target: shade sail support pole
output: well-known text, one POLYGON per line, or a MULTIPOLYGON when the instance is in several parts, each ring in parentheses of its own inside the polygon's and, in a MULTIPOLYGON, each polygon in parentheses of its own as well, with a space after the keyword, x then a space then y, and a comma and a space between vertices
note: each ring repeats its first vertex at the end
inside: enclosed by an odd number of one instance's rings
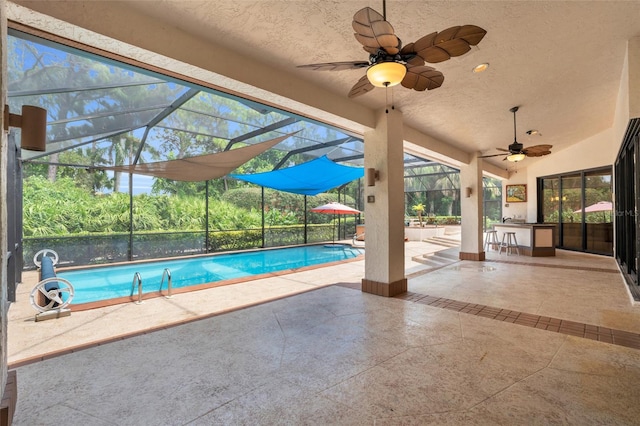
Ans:
POLYGON ((263 185, 261 188, 261 203, 262 207, 261 209, 262 213, 261 217, 262 239, 262 243, 261 247, 265 249, 265 189, 263 185))
POLYGON ((304 244, 308 244, 308 225, 307 206, 307 202, 308 200, 307 195, 304 195, 304 244))
POLYGON ((129 237, 128 252, 127 257, 129 261, 133 261, 133 200, 133 174, 129 172, 129 237))
POLYGON ((205 183, 205 253, 209 253, 210 242, 209 233, 209 179, 205 183))

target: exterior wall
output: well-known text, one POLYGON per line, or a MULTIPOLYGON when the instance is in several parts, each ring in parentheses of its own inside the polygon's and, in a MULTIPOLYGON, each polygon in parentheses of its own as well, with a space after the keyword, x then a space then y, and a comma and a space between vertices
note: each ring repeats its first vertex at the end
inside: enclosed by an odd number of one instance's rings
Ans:
MULTIPOLYGON (((627 79, 626 84, 629 93, 634 95, 629 98, 626 104, 629 106, 628 115, 631 118, 635 118, 640 117, 640 95, 637 94, 640 93, 640 37, 636 37, 629 40, 627 58, 628 65, 625 69, 625 74, 622 76, 627 79)), ((626 125, 628 120, 624 121, 626 125)))
POLYGON ((517 165, 517 172, 512 172, 509 180, 503 181, 502 184, 502 199, 503 203, 502 208, 502 213, 503 217, 508 217, 516 220, 530 222, 535 222, 535 213, 532 217, 528 217, 528 206, 534 206, 534 212, 536 202, 533 191, 536 189, 531 187, 527 182, 528 169, 517 165), (515 203, 506 201, 507 192, 506 191, 506 185, 510 185, 513 184, 527 184, 527 202, 517 202, 515 203))
MULTIPOLYGON (((622 141, 626 131, 628 124, 630 118, 640 116, 640 114, 635 115, 631 113, 631 93, 639 93, 640 87, 640 70, 635 78, 631 78, 631 68, 633 65, 630 60, 630 56, 640 54, 640 37, 633 39, 629 42, 627 53, 622 71, 619 91, 616 106, 616 110, 614 120, 614 128, 616 141, 622 141), (632 45, 637 45, 635 53, 632 45)), ((636 102, 640 102, 640 96, 633 96, 636 102)))

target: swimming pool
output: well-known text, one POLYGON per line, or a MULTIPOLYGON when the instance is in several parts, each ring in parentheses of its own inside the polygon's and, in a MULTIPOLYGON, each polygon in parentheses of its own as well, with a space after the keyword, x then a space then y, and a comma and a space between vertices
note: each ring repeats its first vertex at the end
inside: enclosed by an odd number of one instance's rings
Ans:
MULTIPOLYGON (((119 303, 131 300, 134 275, 139 272, 143 285, 143 294, 157 293, 161 290, 166 294, 167 286, 167 279, 162 280, 166 267, 170 272, 173 290, 241 278, 255 276, 355 258, 364 252, 361 248, 345 245, 337 247, 328 247, 320 245, 271 249, 196 257, 95 267, 75 270, 59 271, 56 275, 71 282, 75 291, 73 305, 117 299, 119 303)), ((137 282, 132 296, 137 297, 137 282)))

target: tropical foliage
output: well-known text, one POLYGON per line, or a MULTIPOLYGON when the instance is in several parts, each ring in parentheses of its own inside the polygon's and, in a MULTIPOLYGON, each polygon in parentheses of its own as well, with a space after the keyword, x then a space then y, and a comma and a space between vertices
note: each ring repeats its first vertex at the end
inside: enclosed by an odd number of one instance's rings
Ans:
MULTIPOLYGON (((416 216, 419 220, 423 219, 427 224, 436 224, 459 223, 460 219, 460 179, 458 170, 442 165, 434 163, 426 166, 407 169, 405 175, 405 216, 410 217, 416 216), (415 210, 415 206, 421 206, 420 211, 415 210)), ((484 225, 488 228, 492 224, 500 221, 502 211, 501 207, 502 185, 499 180, 491 178, 483 178, 484 225)))
MULTIPOLYGON (((68 235, 112 232, 117 233, 130 231, 129 195, 122 193, 93 193, 78 185, 70 177, 60 177, 54 183, 42 176, 31 176, 24 180, 23 201, 23 216, 24 236, 68 235)), ((200 231, 206 229, 206 199, 203 190, 191 195, 141 194, 133 196, 133 232, 148 231, 200 231)), ((236 230, 261 227, 262 221, 260 188, 238 188, 229 191, 222 197, 209 197, 209 228, 215 230, 236 230)), ((265 226, 279 226, 303 223, 305 214, 304 196, 266 190, 265 226)), ((338 200, 336 194, 322 194, 307 198, 308 210, 316 205, 338 200)), ((307 213, 307 223, 326 223, 333 220, 333 216, 307 213)))

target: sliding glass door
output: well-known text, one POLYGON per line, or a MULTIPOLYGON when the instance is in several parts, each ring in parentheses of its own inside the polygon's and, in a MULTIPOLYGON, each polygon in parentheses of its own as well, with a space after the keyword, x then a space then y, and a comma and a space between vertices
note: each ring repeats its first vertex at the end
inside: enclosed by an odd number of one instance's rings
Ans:
POLYGON ((608 255, 613 255, 613 218, 612 195, 612 172, 610 167, 574 172, 556 176, 551 176, 538 179, 538 217, 540 222, 547 223, 557 224, 556 247, 608 255))
POLYGON ((640 283, 638 279, 640 244, 640 222, 638 218, 640 209, 640 117, 631 120, 623 143, 615 164, 616 187, 615 196, 616 208, 615 233, 616 237, 615 248, 616 257, 631 292, 635 300, 640 301, 640 283))
MULTIPOLYGON (((538 200, 538 205, 541 210, 538 215, 542 219, 537 221, 548 224, 559 224, 560 198, 560 178, 545 178, 540 181, 542 188, 538 192, 538 194, 542 194, 542 200, 538 200)), ((555 246, 560 246, 560 233, 555 231, 555 246)))
POLYGON ((582 181, 580 173, 575 175, 561 176, 561 186, 560 207, 562 222, 560 236, 561 247, 576 250, 583 250, 583 228, 582 224, 583 220, 582 205, 582 181))
POLYGON ((606 172, 600 171, 594 171, 585 173, 584 181, 585 191, 585 205, 584 209, 585 221, 585 234, 586 250, 590 252, 600 253, 613 254, 613 212, 612 193, 611 170, 606 172))

